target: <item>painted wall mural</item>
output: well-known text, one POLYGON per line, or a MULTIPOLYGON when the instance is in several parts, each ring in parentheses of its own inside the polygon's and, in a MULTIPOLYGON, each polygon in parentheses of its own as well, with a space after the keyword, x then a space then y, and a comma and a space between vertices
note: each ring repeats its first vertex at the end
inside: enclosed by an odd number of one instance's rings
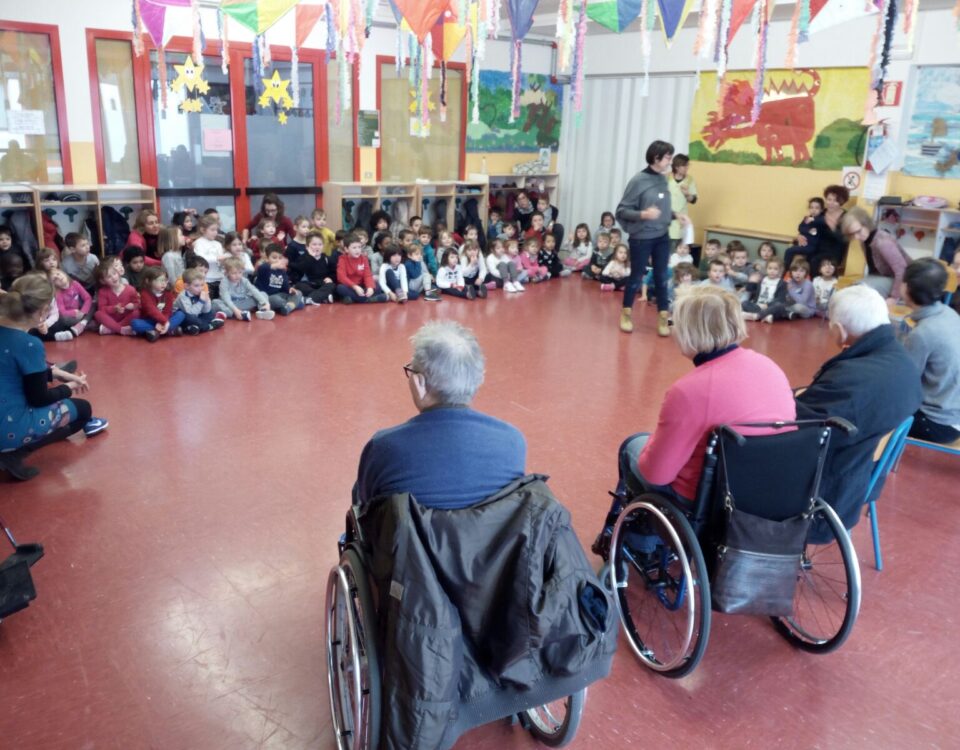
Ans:
POLYGON ((903 172, 911 175, 960 179, 960 67, 925 67, 920 69, 915 89, 916 97, 909 125, 907 144, 904 156, 903 172))
POLYGON ((511 73, 503 71, 481 70, 479 78, 479 122, 468 124, 466 150, 476 152, 537 152, 542 148, 558 149, 562 109, 562 87, 551 83, 549 77, 544 75, 522 74, 520 84, 520 116, 510 123, 512 96, 511 73))
POLYGON ((750 122, 754 102, 755 71, 727 72, 717 94, 716 73, 703 73, 692 111, 690 157, 700 161, 797 167, 832 170, 861 163, 865 145, 866 129, 861 123, 863 116, 863 93, 870 83, 870 72, 865 68, 766 70, 763 82, 764 95, 756 122, 750 122))

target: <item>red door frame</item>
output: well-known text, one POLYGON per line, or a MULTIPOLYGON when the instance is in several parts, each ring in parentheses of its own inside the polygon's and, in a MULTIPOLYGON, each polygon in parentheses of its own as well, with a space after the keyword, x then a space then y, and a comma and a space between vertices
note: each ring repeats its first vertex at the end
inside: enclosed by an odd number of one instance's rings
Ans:
MULTIPOLYGON (((142 183, 158 186, 153 106, 150 88, 151 64, 149 54, 157 50, 148 36, 143 35, 144 54, 138 57, 133 54, 131 32, 87 28, 87 47, 98 177, 102 182, 106 182, 104 144, 100 111, 99 82, 95 44, 97 39, 111 39, 131 42, 142 183)), ((238 227, 246 225, 250 218, 245 189, 250 186, 243 68, 245 59, 253 57, 252 44, 238 42, 229 44, 231 107, 231 128, 233 139, 234 188, 241 192, 234 201, 238 227), (232 106, 237 101, 241 106, 232 106)), ((298 54, 300 62, 313 65, 315 172, 317 184, 321 185, 329 176, 327 92, 327 70, 323 50, 301 49, 298 54)), ((165 51, 188 54, 192 51, 192 38, 173 36, 165 47, 165 51)), ((359 150, 356 137, 357 112, 353 106, 354 178, 359 179, 359 150)), ((292 54, 288 47, 271 45, 271 58, 289 63, 292 54)), ((202 54, 219 57, 221 53, 220 41, 209 41, 202 54)), ((354 103, 358 98, 358 84, 355 76, 352 82, 354 103)))
POLYGON ((57 119, 63 177, 63 182, 68 184, 73 181, 72 162, 70 148, 61 52, 58 27, 54 25, 40 24, 0 20, 0 31, 10 31, 40 34, 44 34, 48 36, 50 46, 54 88, 55 105, 57 119))
MULTIPOLYGON (((461 113, 458 179, 465 180, 465 146, 467 126, 468 104, 468 86, 465 79, 466 64, 462 62, 449 62, 445 64, 448 69, 458 70, 464 73, 461 95, 461 113)), ((396 56, 377 55, 376 60, 376 105, 382 119, 382 65, 387 64, 396 65, 396 56)), ((377 181, 381 180, 382 170, 382 148, 377 148, 377 181)), ((434 67, 439 69, 441 62, 435 58, 434 67)), ((408 65, 410 58, 405 58, 408 65)))

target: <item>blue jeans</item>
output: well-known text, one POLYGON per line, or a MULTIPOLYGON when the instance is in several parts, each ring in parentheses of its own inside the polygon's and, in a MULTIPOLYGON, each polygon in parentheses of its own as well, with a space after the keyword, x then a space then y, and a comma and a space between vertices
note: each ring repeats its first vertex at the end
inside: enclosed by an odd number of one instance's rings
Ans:
MULTIPOLYGON (((149 318, 131 320, 131 326, 137 334, 143 334, 156 328, 156 322, 149 318)), ((168 333, 171 333, 179 327, 183 322, 186 314, 181 310, 175 310, 169 317, 169 326, 168 333)))
POLYGON ((669 307, 667 288, 667 276, 671 242, 668 235, 664 233, 662 237, 651 239, 629 239, 631 273, 624 291, 623 308, 632 308, 636 296, 642 285, 647 266, 652 259, 655 292, 659 311, 667 311, 669 307))
MULTIPOLYGON (((392 269, 387 269, 386 274, 385 272, 387 287, 393 292, 398 295, 402 293, 402 286, 398 274, 392 269)), ((407 296, 408 300, 417 300, 418 292, 408 287, 407 296)))

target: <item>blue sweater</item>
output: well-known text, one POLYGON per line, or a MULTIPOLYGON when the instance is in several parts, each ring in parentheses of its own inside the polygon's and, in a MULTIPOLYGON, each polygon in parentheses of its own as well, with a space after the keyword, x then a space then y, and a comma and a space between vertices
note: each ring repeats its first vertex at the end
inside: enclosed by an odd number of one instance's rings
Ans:
POLYGON ((463 508, 479 502, 525 474, 526 443, 521 433, 511 425, 468 408, 436 408, 424 412, 402 424, 376 433, 365 446, 361 456, 354 500, 363 504, 381 495, 408 492, 422 505, 444 509, 463 508))

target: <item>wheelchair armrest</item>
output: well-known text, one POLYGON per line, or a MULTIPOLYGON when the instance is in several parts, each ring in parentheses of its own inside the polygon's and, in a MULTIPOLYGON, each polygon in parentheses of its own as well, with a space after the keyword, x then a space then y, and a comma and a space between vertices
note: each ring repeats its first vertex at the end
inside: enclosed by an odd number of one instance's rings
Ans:
POLYGON ((351 506, 347 512, 346 516, 345 527, 344 543, 357 542, 362 546, 363 542, 356 506, 351 506))
POLYGON ((841 417, 829 417, 825 422, 826 425, 830 427, 834 427, 838 429, 848 436, 855 436, 859 429, 851 422, 841 417))
POLYGON ((737 443, 738 446, 744 446, 746 441, 745 437, 728 425, 721 425, 717 428, 718 432, 728 435, 737 443))

